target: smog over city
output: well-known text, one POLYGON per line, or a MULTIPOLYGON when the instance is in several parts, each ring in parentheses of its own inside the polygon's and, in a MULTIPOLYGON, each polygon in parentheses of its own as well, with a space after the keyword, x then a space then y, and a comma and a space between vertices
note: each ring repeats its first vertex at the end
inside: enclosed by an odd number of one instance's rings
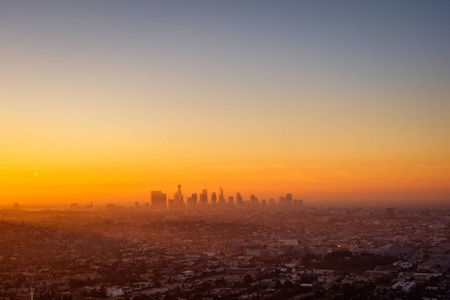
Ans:
POLYGON ((0 300, 123 300, 328 299, 450 299, 450 1, 203 1, 115 1, 16 1, 0 0, 0 300))

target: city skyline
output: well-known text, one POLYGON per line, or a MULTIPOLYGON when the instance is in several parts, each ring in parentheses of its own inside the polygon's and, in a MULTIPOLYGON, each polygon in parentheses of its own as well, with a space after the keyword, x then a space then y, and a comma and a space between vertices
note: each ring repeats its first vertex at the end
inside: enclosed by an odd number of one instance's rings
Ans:
MULTIPOLYGON (((147 202, 151 190, 171 191, 181 181, 186 188, 185 200, 194 192, 222 186, 225 191, 240 191, 245 199, 252 194, 268 199, 289 191, 313 204, 332 204, 415 203, 443 205, 450 203, 450 100, 450 33, 449 2, 399 1, 379 4, 361 1, 281 1, 182 2, 114 1, 55 2, 56 1, 0 1, 0 36, 2 47, 0 78, 0 207, 20 203, 24 205, 56 205, 66 203, 122 203, 147 202)), ((216 189, 216 201, 228 201, 229 193, 223 200, 216 189)))
MULTIPOLYGON (((181 185, 178 185, 177 192, 173 193, 173 197, 168 196, 161 191, 151 191, 151 198, 150 203, 152 208, 184 208, 201 207, 207 205, 250 206, 254 207, 272 205, 276 204, 283 205, 288 207, 292 206, 303 205, 303 199, 293 199, 293 195, 289 193, 284 196, 274 197, 267 199, 258 199, 255 194, 251 194, 248 198, 242 197, 240 192, 235 192, 235 198, 231 193, 227 198, 221 186, 219 189, 219 200, 217 203, 216 192, 214 191, 209 194, 207 189, 203 189, 200 193, 195 192, 191 194, 191 197, 186 197, 186 201, 183 200, 184 196, 182 193, 181 185), (210 199, 208 195, 212 196, 210 199)), ((135 207, 139 206, 139 202, 135 202, 135 207)))

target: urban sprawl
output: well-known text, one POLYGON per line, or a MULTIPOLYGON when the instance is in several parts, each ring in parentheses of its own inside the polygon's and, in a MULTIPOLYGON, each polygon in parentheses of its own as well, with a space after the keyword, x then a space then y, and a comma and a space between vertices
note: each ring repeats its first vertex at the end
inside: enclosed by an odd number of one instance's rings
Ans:
POLYGON ((209 200, 206 189, 198 196, 193 194, 184 201, 180 186, 169 201, 161 191, 152 191, 150 202, 127 207, 111 204, 105 206, 72 204, 65 209, 26 210, 17 204, 12 209, 4 208, 0 210, 0 300, 28 299, 33 300, 68 300, 101 298, 129 300, 168 299, 417 299, 450 299, 450 210, 418 207, 313 207, 289 194, 279 199, 259 200, 254 196, 244 201, 238 192, 235 197, 225 198, 221 189, 218 194, 212 193, 209 200))

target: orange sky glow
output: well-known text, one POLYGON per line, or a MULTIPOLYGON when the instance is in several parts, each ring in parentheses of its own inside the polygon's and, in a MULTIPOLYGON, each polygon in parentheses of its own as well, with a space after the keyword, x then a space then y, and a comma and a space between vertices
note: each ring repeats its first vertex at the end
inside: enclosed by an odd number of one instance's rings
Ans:
POLYGON ((420 18, 391 18, 381 12, 383 23, 373 16, 328 14, 328 10, 307 3, 303 9, 311 15, 300 18, 286 2, 275 10, 262 6, 256 8, 234 2, 230 7, 243 5, 236 10, 194 4, 180 11, 170 4, 153 5, 141 3, 142 7, 125 9, 114 2, 107 5, 85 2, 76 7, 68 3, 52 3, 50 11, 33 5, 3 4, 0 10, 0 36, 2 40, 0 79, 0 207, 8 207, 17 202, 26 205, 60 205, 116 202, 126 205, 150 201, 150 190, 161 190, 171 197, 180 183, 186 195, 207 188, 211 193, 223 186, 226 196, 241 192, 246 200, 254 193, 261 199, 275 198, 290 193, 307 204, 324 203, 367 203, 450 202, 450 102, 449 43, 439 24, 430 23, 428 18, 441 20, 437 13, 424 11, 420 18))

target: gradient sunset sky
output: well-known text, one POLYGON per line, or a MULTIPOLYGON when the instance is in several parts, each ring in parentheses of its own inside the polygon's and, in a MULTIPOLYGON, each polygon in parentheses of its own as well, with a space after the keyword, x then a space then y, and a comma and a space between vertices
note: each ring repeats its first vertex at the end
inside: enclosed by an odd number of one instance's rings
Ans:
POLYGON ((251 192, 266 199, 290 193, 308 203, 340 203, 397 202, 450 203, 450 1, 109 1, 0 1, 0 206, 9 206, 16 201, 24 205, 113 202, 127 204, 150 201, 150 190, 161 190, 171 196, 179 183, 186 195, 205 188, 212 192, 223 186, 226 196, 241 192, 246 200, 251 192))

